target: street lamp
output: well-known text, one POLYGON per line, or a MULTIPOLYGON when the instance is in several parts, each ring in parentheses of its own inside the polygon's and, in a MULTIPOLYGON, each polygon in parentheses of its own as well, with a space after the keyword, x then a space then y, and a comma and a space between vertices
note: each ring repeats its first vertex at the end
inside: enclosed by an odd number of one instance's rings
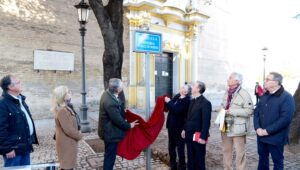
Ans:
POLYGON ((81 36, 81 43, 82 63, 82 93, 81 91, 82 97, 82 104, 80 108, 81 114, 81 119, 82 117, 81 124, 81 131, 84 132, 89 132, 91 131, 91 127, 89 122, 87 118, 87 112, 88 108, 86 102, 86 87, 85 68, 85 55, 84 42, 84 38, 86 30, 85 25, 87 23, 89 14, 89 5, 84 2, 84 0, 81 0, 79 4, 75 5, 75 7, 78 11, 78 20, 80 24, 80 29, 79 29, 81 36))
POLYGON ((266 47, 265 46, 262 50, 263 54, 263 83, 265 80, 265 71, 266 57, 268 48, 266 47))

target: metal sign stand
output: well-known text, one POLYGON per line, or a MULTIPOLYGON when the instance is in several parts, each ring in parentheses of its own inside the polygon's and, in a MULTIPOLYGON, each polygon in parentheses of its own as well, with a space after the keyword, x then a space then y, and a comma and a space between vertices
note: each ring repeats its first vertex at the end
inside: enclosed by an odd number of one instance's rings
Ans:
MULTIPOLYGON (((146 53, 145 57, 145 73, 146 73, 145 77, 146 81, 145 80, 146 88, 146 117, 147 121, 149 120, 150 116, 150 58, 149 53, 146 53)), ((151 170, 151 145, 147 148, 146 153, 146 168, 147 170, 151 170)))
MULTIPOLYGON (((138 52, 146 54, 145 55, 145 76, 146 96, 146 120, 148 121, 150 118, 150 53, 152 53, 161 54, 162 50, 161 41, 162 41, 162 37, 160 33, 156 33, 147 31, 135 31, 134 52, 138 52)), ((151 144, 146 150, 146 170, 151 170, 151 144)))

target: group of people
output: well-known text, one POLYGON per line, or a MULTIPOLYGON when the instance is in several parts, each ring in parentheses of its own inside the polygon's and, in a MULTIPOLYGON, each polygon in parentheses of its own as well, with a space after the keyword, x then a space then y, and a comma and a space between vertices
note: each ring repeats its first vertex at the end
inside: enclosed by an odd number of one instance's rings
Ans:
MULTIPOLYGON (((20 80, 18 77, 11 75, 6 75, 1 80, 0 84, 3 91, 0 101, 0 154, 3 155, 4 167, 30 165, 30 153, 33 152, 33 144, 38 144, 38 140, 33 119, 28 106, 25 101, 26 97, 22 95, 22 85, 20 80)), ((54 138, 56 142, 56 149, 61 169, 72 169, 76 167, 78 145, 77 143, 82 137, 80 130, 80 120, 71 103, 71 91, 65 86, 58 86, 53 90, 52 101, 52 106, 51 110, 54 114, 55 122, 55 131, 54 138)))
MULTIPOLYGON (((229 170, 233 169, 233 151, 235 148, 236 158, 236 170, 246 170, 246 151, 245 147, 247 134, 250 132, 250 118, 253 114, 254 128, 257 135, 257 148, 259 157, 258 170, 269 170, 269 155, 271 154, 275 170, 283 170, 284 150, 284 145, 288 143, 288 138, 289 128, 295 107, 293 97, 283 88, 282 83, 283 78, 281 74, 274 72, 269 73, 264 82, 264 95, 262 89, 258 83, 255 89, 255 93, 258 97, 255 109, 254 108, 250 94, 242 87, 243 78, 241 74, 233 72, 227 80, 228 88, 224 95, 221 105, 220 114, 222 110, 225 112, 224 119, 224 127, 220 129, 223 152, 223 164, 225 170, 229 170)), ((205 148, 210 136, 209 131, 211 115, 211 104, 203 95, 205 88, 204 83, 196 81, 192 86, 191 91, 191 95, 189 95, 189 86, 186 85, 181 88, 180 93, 174 96, 172 100, 166 96, 165 101, 169 110, 167 121, 167 125, 169 140, 169 147, 170 165, 172 170, 181 169, 186 169, 185 154, 185 143, 187 147, 187 169, 192 170, 205 169, 205 148), (196 132, 200 132, 197 139, 196 132), (177 155, 179 161, 177 162, 177 155)))
MULTIPOLYGON (((269 155, 271 154, 275 170, 283 170, 283 157, 284 146, 288 141, 289 128, 294 110, 294 101, 291 95, 282 86, 283 77, 279 73, 271 72, 264 81, 264 87, 265 91, 256 105, 255 109, 250 95, 242 86, 243 76, 234 72, 227 78, 228 88, 224 95, 220 109, 225 111, 224 122, 224 128, 219 130, 222 141, 224 170, 233 169, 233 150, 236 150, 236 169, 241 170, 246 169, 246 153, 245 149, 246 137, 250 130, 249 124, 251 115, 254 115, 254 128, 257 134, 257 146, 259 158, 258 169, 263 170, 269 169, 269 155)), ((195 81, 191 85, 185 84, 173 98, 165 97, 165 104, 169 111, 166 124, 168 131, 168 146, 171 170, 184 169, 192 170, 205 169, 206 145, 209 141, 210 135, 216 135, 209 133, 212 110, 212 103, 202 95, 206 90, 206 84, 200 81, 195 81), (187 165, 185 155, 185 145, 187 149, 187 165)), ((32 144, 38 144, 34 123, 29 109, 22 94, 22 88, 20 80, 16 76, 8 75, 2 78, 0 83, 3 93, 0 102, 0 152, 3 156, 5 166, 30 165, 30 154, 33 150, 32 144)), ((139 125, 138 121, 127 122, 125 118, 125 108, 122 80, 115 78, 109 80, 108 89, 102 94, 100 103, 98 135, 104 141, 105 149, 103 170, 112 170, 116 159, 118 143, 124 138, 126 131, 139 125)), ((51 110, 54 114, 56 128, 54 138, 56 142, 56 149, 61 169, 72 169, 76 167, 77 149, 78 142, 82 137, 80 130, 80 120, 71 103, 71 91, 65 86, 58 86, 53 91, 51 110)))

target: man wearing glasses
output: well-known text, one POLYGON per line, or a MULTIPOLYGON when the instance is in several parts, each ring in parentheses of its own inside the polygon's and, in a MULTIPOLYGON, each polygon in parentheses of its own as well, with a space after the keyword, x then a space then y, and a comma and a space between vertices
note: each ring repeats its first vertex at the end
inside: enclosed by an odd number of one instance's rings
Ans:
POLYGON ((256 131, 257 135, 257 143, 259 158, 258 170, 269 170, 269 154, 271 154, 274 165, 274 169, 279 170, 283 170, 284 168, 283 162, 284 158, 283 154, 284 150, 284 145, 288 143, 288 138, 289 128, 295 107, 294 101, 292 95, 285 91, 282 85, 283 78, 281 74, 274 72, 270 72, 265 81, 265 85, 266 93, 262 97, 257 106, 254 112, 254 127, 256 131))
POLYGON ((0 99, 0 154, 3 155, 4 163, 4 167, 15 166, 30 165, 30 154, 33 150, 32 144, 38 144, 34 123, 31 114, 27 105, 25 102, 25 96, 21 95, 22 90, 22 86, 20 80, 16 77, 11 75, 7 75, 1 79, 0 83, 3 93, 0 99))

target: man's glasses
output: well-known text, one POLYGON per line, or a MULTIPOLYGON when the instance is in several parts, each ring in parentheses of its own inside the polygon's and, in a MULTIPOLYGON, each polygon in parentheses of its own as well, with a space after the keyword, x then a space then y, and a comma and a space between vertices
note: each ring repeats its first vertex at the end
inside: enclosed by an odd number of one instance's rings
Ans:
POLYGON ((277 81, 275 80, 266 78, 265 80, 266 82, 273 81, 277 81))

